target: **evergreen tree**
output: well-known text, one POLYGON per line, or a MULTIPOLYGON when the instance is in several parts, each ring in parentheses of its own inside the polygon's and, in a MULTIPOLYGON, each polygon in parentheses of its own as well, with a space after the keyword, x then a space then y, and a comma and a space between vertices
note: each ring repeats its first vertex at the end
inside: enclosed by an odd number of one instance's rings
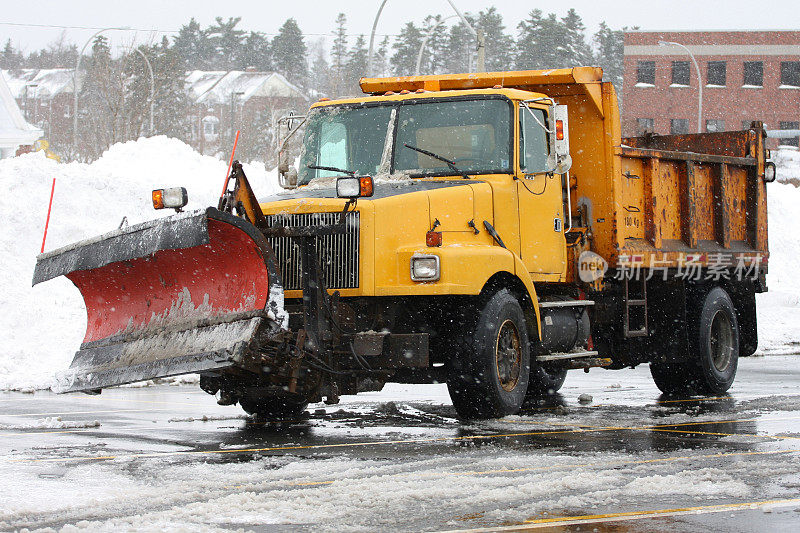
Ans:
POLYGON ((168 41, 165 36, 159 45, 153 48, 151 63, 154 72, 155 86, 154 112, 155 133, 181 139, 187 142, 191 141, 191 128, 192 124, 191 101, 185 87, 185 73, 187 69, 186 60, 174 47, 170 47, 168 41))
POLYGON ((306 54, 307 50, 302 32, 294 18, 286 20, 279 30, 279 34, 273 38, 271 45, 273 62, 275 70, 283 75, 291 82, 303 86, 307 85, 308 69, 306 61, 306 54))
POLYGON ((189 23, 183 26, 179 30, 178 35, 174 37, 174 47, 176 51, 185 61, 189 69, 196 70, 204 70, 210 68, 213 63, 215 54, 212 42, 208 39, 207 32, 201 28, 198 22, 193 17, 189 23))
POLYGON ((395 42, 394 48, 395 52, 390 59, 392 70, 395 75, 410 75, 414 73, 417 55, 424 37, 420 29, 415 26, 413 22, 408 22, 403 27, 395 42))
POLYGON ((378 48, 374 53, 372 60, 372 73, 368 74, 378 77, 388 75, 388 59, 389 37, 385 36, 378 47, 378 48))
POLYGON ((534 9, 528 16, 529 17, 518 24, 518 38, 516 44, 516 58, 515 65, 518 70, 536 69, 540 67, 540 63, 539 58, 542 52, 543 44, 541 41, 541 37, 543 22, 542 11, 538 9, 534 9))
POLYGON ((12 44, 11 39, 8 39, 0 56, 0 68, 8 70, 20 68, 23 61, 23 57, 22 53, 15 49, 12 44))
POLYGON ((336 25, 335 36, 331 51, 331 87, 333 94, 338 96, 342 91, 346 85, 345 79, 347 75, 346 68, 348 58, 347 49, 346 17, 344 13, 339 13, 336 19, 336 25))
POLYGON ((226 70, 242 69, 247 65, 243 65, 244 42, 246 35, 246 31, 236 28, 242 17, 230 17, 226 22, 220 17, 215 17, 215 24, 208 27, 205 33, 211 47, 214 51, 213 67, 226 70))
POLYGON ((593 64, 593 53, 586 41, 585 32, 585 27, 580 16, 577 13, 574 8, 571 8, 565 17, 561 19, 566 42, 566 53, 563 58, 564 62, 571 62, 575 66, 586 66, 593 64))
POLYGON ((239 58, 239 63, 242 68, 254 67, 257 71, 271 71, 274 69, 271 58, 271 52, 269 40, 263 33, 257 32, 250 32, 244 40, 241 52, 239 58))
POLYGON ((359 93, 358 83, 361 77, 365 76, 368 51, 366 47, 366 43, 364 35, 359 35, 350 51, 348 53, 348 58, 346 67, 348 87, 351 92, 355 90, 355 94, 359 93))
POLYGON ((477 20, 477 27, 483 30, 485 38, 485 65, 487 71, 505 71, 513 68, 515 55, 515 46, 514 39, 505 32, 505 27, 502 16, 497 12, 495 7, 490 7, 488 10, 479 12, 477 20))
POLYGON ((620 99, 622 94, 623 66, 624 38, 625 27, 621 30, 613 30, 609 28, 605 22, 601 22, 599 30, 595 34, 593 39, 596 47, 597 53, 596 60, 598 65, 604 69, 604 80, 612 82, 620 99))
POLYGON ((317 92, 319 96, 326 96, 331 94, 331 71, 325 56, 325 51, 322 43, 318 43, 314 50, 309 83, 309 88, 317 92))
MULTIPOLYGON (((473 34, 463 22, 459 22, 451 27, 447 37, 445 71, 451 73, 461 73, 468 72, 473 69, 475 65, 477 45, 476 40, 473 34)), ((465 16, 472 24, 471 16, 467 14, 465 16)))
MULTIPOLYGON (((423 28, 421 32, 422 38, 421 44, 425 42, 420 70, 420 73, 431 74, 446 73, 446 63, 448 39, 447 30, 442 21, 441 15, 425 17, 423 28)), ((415 70, 417 59, 419 56, 419 48, 414 56, 415 70)))

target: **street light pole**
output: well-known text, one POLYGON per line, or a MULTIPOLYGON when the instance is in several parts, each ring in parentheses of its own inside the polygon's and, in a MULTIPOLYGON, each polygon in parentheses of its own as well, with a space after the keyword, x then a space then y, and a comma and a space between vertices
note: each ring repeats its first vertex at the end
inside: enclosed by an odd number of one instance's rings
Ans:
POLYGON ((700 70, 698 64, 689 48, 682 44, 677 42, 659 41, 658 46, 676 46, 681 48, 688 54, 694 65, 696 71, 698 83, 698 108, 697 129, 697 133, 702 133, 702 116, 703 94, 703 82, 700 70))
POLYGON ((77 56, 75 68, 73 74, 73 91, 74 95, 73 100, 73 148, 77 151, 78 112, 78 96, 77 77, 83 54, 88 46, 97 36, 106 31, 115 30, 124 30, 131 29, 128 27, 111 27, 101 29, 94 33, 86 42, 77 56))
POLYGON ((146 55, 138 48, 133 49, 142 56, 149 71, 150 81, 149 115, 149 132, 151 136, 154 134, 154 93, 155 89, 154 84, 154 76, 152 67, 150 62, 146 55))
POLYGON ((372 73, 372 60, 374 48, 374 41, 377 25, 383 9, 387 1, 388 0, 382 0, 374 20, 371 33, 368 52, 366 70, 366 76, 370 76, 372 73))
POLYGON ((415 75, 420 75, 421 65, 423 53, 425 49, 428 42, 433 35, 437 28, 443 24, 447 20, 455 17, 458 15, 451 15, 437 22, 429 31, 422 43, 419 50, 416 63, 415 71, 415 75))

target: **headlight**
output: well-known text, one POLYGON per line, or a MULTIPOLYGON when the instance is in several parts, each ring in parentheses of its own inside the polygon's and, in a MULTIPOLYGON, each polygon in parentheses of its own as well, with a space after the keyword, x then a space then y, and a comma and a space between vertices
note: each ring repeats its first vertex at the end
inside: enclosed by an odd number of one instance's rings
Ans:
POLYGON ((152 191, 152 197, 154 209, 175 208, 173 209, 179 210, 188 203, 188 197, 187 190, 181 186, 176 188, 172 188, 155 190, 152 191))
POLYGON ((373 182, 372 177, 366 176, 360 177, 348 177, 338 178, 336 184, 337 192, 337 196, 341 198, 347 198, 352 199, 360 197, 369 197, 373 195, 373 182))
POLYGON ((434 255, 418 255, 411 258, 410 268, 412 281, 436 281, 440 279, 440 260, 438 256, 434 255))

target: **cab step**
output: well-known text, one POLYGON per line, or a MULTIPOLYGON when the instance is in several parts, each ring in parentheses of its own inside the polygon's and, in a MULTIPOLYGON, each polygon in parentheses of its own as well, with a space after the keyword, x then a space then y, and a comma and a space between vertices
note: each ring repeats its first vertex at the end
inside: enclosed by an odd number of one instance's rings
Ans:
POLYGON ((556 353, 537 356, 533 359, 540 363, 554 363, 561 368, 572 369, 585 369, 587 372, 589 368, 598 367, 606 367, 612 364, 611 358, 604 358, 598 357, 598 351, 580 351, 582 352, 560 353, 556 353))

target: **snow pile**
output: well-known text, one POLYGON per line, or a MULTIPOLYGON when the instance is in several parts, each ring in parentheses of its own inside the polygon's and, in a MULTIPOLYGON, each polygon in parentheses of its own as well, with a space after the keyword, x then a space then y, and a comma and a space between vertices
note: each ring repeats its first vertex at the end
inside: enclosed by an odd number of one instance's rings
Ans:
POLYGON ((0 424, 0 429, 5 430, 49 429, 64 429, 93 428, 100 427, 101 423, 97 420, 87 421, 65 421, 59 416, 55 417, 47 417, 39 419, 34 424, 22 424, 14 425, 0 424))
POLYGON ((771 160, 776 164, 777 170, 777 181, 787 183, 791 183, 800 187, 800 151, 789 149, 772 150, 772 156, 771 160))
MULTIPOLYGON (((3 318, 2 345, 0 349, 0 389, 49 386, 53 373, 68 366, 85 333, 86 316, 79 291, 65 278, 61 277, 31 288, 31 280, 37 255, 40 249, 52 179, 57 178, 49 231, 45 249, 50 250, 118 228, 124 216, 132 224, 175 213, 171 210, 154 211, 151 202, 151 189, 185 185, 189 194, 188 210, 216 205, 227 169, 227 162, 201 155, 179 140, 158 136, 114 145, 93 164, 73 163, 61 164, 48 159, 40 152, 0 161, 0 181, 4 191, 0 203, 5 221, 0 228, 0 252, 5 260, 0 276, 0 312, 3 318)), ((246 165, 245 172, 259 195, 278 191, 277 179, 260 165, 246 165)))

